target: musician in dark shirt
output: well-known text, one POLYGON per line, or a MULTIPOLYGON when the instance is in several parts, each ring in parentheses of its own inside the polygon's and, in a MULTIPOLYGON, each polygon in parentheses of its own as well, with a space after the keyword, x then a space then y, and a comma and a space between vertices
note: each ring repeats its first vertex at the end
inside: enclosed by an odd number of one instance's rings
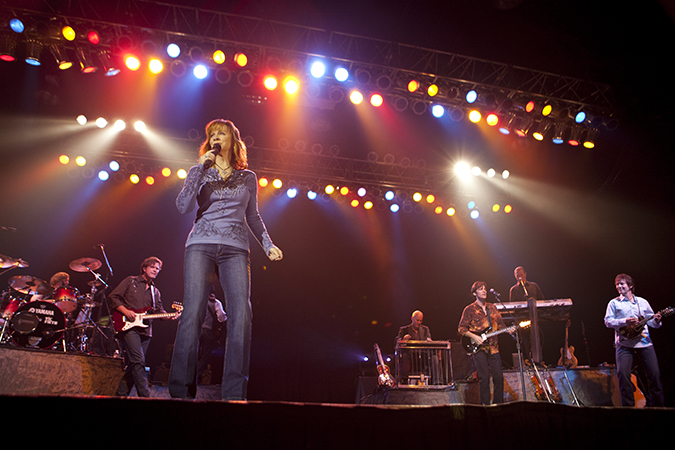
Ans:
POLYGON ((477 281, 472 285, 471 292, 476 300, 464 308, 458 327, 458 334, 469 338, 476 344, 481 347, 473 356, 480 385, 480 402, 485 405, 490 404, 490 373, 492 376, 494 389, 493 394, 493 400, 495 404, 504 402, 504 384, 501 357, 499 351, 499 344, 496 336, 492 337, 486 341, 480 336, 487 328, 496 331, 506 328, 500 313, 492 303, 487 302, 487 291, 486 282, 477 281))
MULTIPOLYGON (((162 267, 162 261, 155 257, 149 257, 142 262, 140 275, 127 277, 112 291, 108 298, 113 317, 117 317, 121 314, 129 321, 135 321, 137 313, 153 310, 159 313, 165 313, 162 305, 160 291, 155 287, 154 282, 162 267)), ((135 326, 125 331, 119 332, 116 337, 124 356, 125 372, 117 391, 117 396, 128 396, 133 386, 136 386, 138 397, 149 397, 149 390, 146 370, 146 356, 152 333, 151 323, 146 323, 147 327, 135 326)))
POLYGON ((417 310, 412 313, 411 320, 411 324, 400 328, 397 336, 397 340, 423 340, 432 341, 429 328, 423 324, 423 312, 417 310))
POLYGON ((509 302, 520 301, 524 301, 531 297, 537 300, 543 300, 544 296, 541 289, 537 283, 528 281, 527 278, 527 274, 525 270, 522 266, 518 266, 514 271, 514 276, 517 281, 515 285, 510 288, 509 297, 509 302))

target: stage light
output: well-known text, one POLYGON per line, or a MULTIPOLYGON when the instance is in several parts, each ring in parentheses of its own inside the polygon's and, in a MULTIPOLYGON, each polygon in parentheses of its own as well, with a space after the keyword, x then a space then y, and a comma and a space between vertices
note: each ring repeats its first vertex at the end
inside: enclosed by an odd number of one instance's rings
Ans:
POLYGON ((507 203, 504 208, 504 212, 507 214, 511 213, 513 208, 512 209, 512 205, 508 205, 507 203))
POLYGON ((386 200, 390 201, 394 199, 395 197, 395 192, 390 190, 386 192, 384 197, 385 197, 386 200))
POLYGON ((528 116, 527 116, 523 118, 522 117, 520 124, 514 130, 514 132, 520 137, 526 137, 533 123, 533 118, 528 116))
POLYGON ((472 200, 467 203, 467 208, 469 209, 473 209, 477 206, 476 205, 475 201, 472 200))
POLYGON ((369 200, 364 203, 364 209, 368 210, 372 209, 374 205, 372 201, 369 200))
POLYGON ((154 177, 152 176, 147 176, 145 179, 147 185, 154 185, 155 181, 154 177))
POLYGON ((100 36, 98 32, 94 30, 90 30, 87 34, 87 39, 90 43, 94 45, 98 45, 100 42, 100 36))
POLYGON ((554 127, 554 130, 552 138, 552 142, 555 144, 561 144, 565 141, 563 137, 565 129, 565 125, 562 123, 556 123, 554 127))
POLYGON ((441 206, 437 206, 434 210, 434 212, 438 215, 442 214, 443 210, 443 207, 441 206))
POLYGON ((297 189, 295 188, 289 188, 286 192, 287 197, 291 198, 295 198, 297 195, 297 189))
POLYGON ((366 188, 362 187, 360 187, 357 191, 357 195, 360 197, 364 197, 367 193, 367 192, 366 188))
POLYGON ((535 109, 536 105, 537 104, 533 101, 529 101, 525 106, 525 110, 527 113, 531 113, 535 109))
POLYGON ((436 96, 438 94, 439 90, 438 86, 436 84, 432 84, 428 87, 427 91, 428 95, 432 97, 436 96))
POLYGON ((489 178, 493 178, 496 174, 496 173, 495 169, 491 168, 486 172, 489 178))
POLYGON ((212 59, 215 63, 219 65, 223 64, 226 60, 226 56, 224 52, 221 50, 216 50, 212 55, 212 59))
POLYGON ((284 81, 284 89, 289 95, 293 95, 297 93, 299 89, 299 84, 298 80, 294 77, 287 77, 284 81))
POLYGON ((0 34, 0 60, 10 62, 15 61, 16 57, 16 50, 17 40, 15 36, 10 34, 0 34))
POLYGON ((136 56, 132 55, 126 55, 124 58, 125 64, 127 68, 133 71, 137 71, 140 67, 141 65, 140 61, 136 56))
POLYGON ((453 207, 449 207, 446 212, 447 215, 450 216, 454 216, 456 212, 455 208, 453 207))
POLYGON ((582 110, 577 113, 574 118, 575 122, 579 124, 583 123, 586 119, 587 115, 585 114, 587 113, 582 110))
POLYGON ((464 112, 461 108, 453 107, 450 111, 450 117, 454 122, 458 122, 462 120, 464 117, 464 112))
POLYGON ((313 200, 315 200, 317 197, 317 193, 311 190, 310 189, 307 193, 307 195, 308 199, 313 200))
POLYGON ((352 199, 352 202, 351 200, 350 205, 354 208, 358 207, 359 205, 360 204, 358 199, 352 199))
POLYGON ((49 46, 50 50, 56 61, 57 65, 60 70, 65 70, 72 67, 73 63, 69 59, 67 55, 66 49, 62 46, 58 44, 54 44, 49 46))
POLYGON ((96 119, 95 123, 97 127, 102 129, 106 127, 108 123, 107 120, 101 117, 100 117, 96 119))
POLYGON ((340 67, 339 67, 335 70, 334 75, 335 79, 340 82, 345 82, 349 77, 349 72, 346 68, 340 67))
POLYGON ((480 214, 478 210, 474 210, 470 212, 470 217, 475 220, 478 219, 478 218, 480 214))
POLYGON ((466 102, 470 104, 474 103, 477 99, 478 95, 476 91, 474 90, 469 90, 465 96, 465 98, 466 102))
POLYGON ((370 99, 370 102, 372 106, 376 107, 380 107, 383 103, 383 97, 379 94, 373 94, 370 99))
POLYGON ((236 53, 234 56, 234 60, 236 64, 240 67, 244 67, 246 66, 248 62, 248 58, 246 54, 239 52, 241 53, 236 53))
POLYGON ((145 132, 147 128, 145 123, 142 121, 139 120, 134 122, 134 129, 139 132, 145 132))
POLYGON ((203 79, 207 77, 208 74, 208 70, 205 65, 199 64, 194 67, 193 72, 194 76, 199 79, 203 79))
POLYGON ((413 201, 418 202, 420 202, 421 201, 423 197, 421 193, 420 192, 416 192, 412 194, 413 201))
POLYGON ((67 165, 70 161, 70 158, 66 155, 61 155, 59 158, 59 162, 63 165, 67 165))
POLYGON ((70 26, 64 26, 61 31, 62 36, 68 41, 73 41, 76 37, 76 33, 72 27, 70 26))
POLYGON ((437 118, 442 118, 445 112, 445 108, 441 105, 433 105, 431 111, 433 116, 437 118))
POLYGON ((419 100, 415 100, 412 104, 411 108, 414 113, 418 115, 420 115, 424 114, 427 110, 428 106, 426 102, 424 101, 419 100))
POLYGON ((467 178, 470 174, 470 168, 468 164, 464 162, 460 162, 455 165, 454 170, 455 174, 461 178, 467 178))
POLYGON ((25 30, 25 26, 23 22, 19 19, 17 18, 14 18, 10 19, 9 24, 10 28, 16 33, 20 34, 21 33, 25 30))
POLYGON ((546 104, 542 109, 541 115, 546 117, 550 115, 552 113, 553 109, 551 104, 546 104))
POLYGON ((497 125, 499 121, 499 119, 497 115, 493 113, 489 113, 486 118, 486 122, 488 125, 493 127, 497 125))
POLYGON ((537 140, 541 141, 544 139, 545 135, 548 131, 552 125, 552 124, 549 120, 544 120, 538 124, 535 130, 532 134, 533 138, 537 140))
POLYGON ((164 67, 164 66, 161 60, 154 58, 152 59, 151 59, 148 65, 150 72, 154 74, 158 74, 162 72, 164 67))
POLYGON ((349 96, 350 100, 352 103, 357 105, 362 103, 363 101, 363 95, 358 91, 352 91, 349 96))
POLYGON ((310 67, 310 74, 315 78, 320 78, 324 76, 326 72, 326 66, 324 62, 322 61, 313 61, 310 67))
POLYGON ((129 178, 130 182, 134 184, 138 184, 140 181, 140 177, 136 174, 131 174, 129 178))
POLYGON ((469 114, 469 120, 473 123, 479 123, 482 117, 481 113, 477 110, 471 110, 469 114))
POLYGON ((494 204, 492 207, 492 211, 494 212, 498 212, 500 209, 500 205, 498 204, 494 204))
POLYGON ((591 149, 595 147, 595 136, 598 130, 594 129, 589 129, 583 143, 583 147, 591 149))
POLYGON ((410 93, 416 92, 419 88, 420 87, 420 83, 416 80, 413 79, 408 83, 407 88, 410 93))
POLYGON ((77 123, 81 125, 85 125, 88 121, 85 115, 79 115, 76 119, 77 123))
POLYGON ((474 176, 480 176, 482 172, 481 168, 477 166, 474 166, 471 170, 471 174, 474 176))
POLYGON ((435 200, 435 196, 433 194, 429 194, 428 196, 427 194, 426 200, 428 204, 432 204, 435 200))
POLYGON ((271 90, 275 90, 278 86, 278 82, 275 76, 271 75, 267 75, 269 76, 264 77, 263 84, 266 89, 271 90))
POLYGON ((102 65, 105 76, 113 76, 117 75, 121 70, 111 63, 110 52, 106 50, 98 52, 99 59, 102 65))
POLYGON ((36 40, 32 39, 28 39, 26 42, 26 49, 25 62, 33 66, 41 66, 40 55, 43 47, 42 43, 36 40))
POLYGON ((569 145, 573 146, 577 146, 581 143, 580 142, 579 138, 581 133, 581 128, 578 126, 574 126, 570 131, 570 135, 567 141, 569 145))
POLYGON ((345 186, 341 186, 339 191, 341 195, 345 196, 349 194, 349 188, 345 186))
POLYGON ((502 178, 504 179, 508 179, 510 175, 510 172, 507 170, 503 170, 502 174, 502 178))
POLYGON ((399 205, 394 203, 394 204, 391 205, 389 209, 390 209, 391 212, 396 213, 400 210, 400 209, 399 205))
POLYGON ((109 179, 109 174, 107 171, 103 170, 102 170, 98 172, 98 177, 101 181, 105 181, 109 179))
POLYGON ((506 121, 505 122, 499 129, 500 133, 505 134, 503 135, 508 135, 510 134, 512 129, 515 124, 517 119, 515 115, 512 113, 508 113, 506 117, 506 121))
POLYGON ((277 178, 273 180, 272 185, 274 188, 279 189, 283 186, 283 183, 281 179, 277 178))
POLYGON ((331 195, 335 192, 335 188, 334 186, 329 184, 328 186, 327 184, 324 190, 326 194, 331 195))
POLYGON ((90 54, 85 52, 83 48, 79 47, 76 50, 76 55, 81 67, 81 72, 87 74, 96 72, 98 68, 93 62, 90 54))
POLYGON ((179 45, 174 43, 171 43, 167 45, 166 51, 168 56, 172 58, 176 58, 180 56, 181 50, 179 45))
POLYGON ((82 156, 79 156, 75 158, 75 162, 78 166, 82 167, 86 165, 86 158, 82 156))
POLYGON ((115 121, 113 125, 113 129, 116 131, 121 131, 125 129, 126 127, 126 125, 124 121, 120 119, 119 119, 115 121))
POLYGON ((120 169, 120 165, 118 162, 113 160, 108 165, 109 169, 114 172, 116 172, 120 169))

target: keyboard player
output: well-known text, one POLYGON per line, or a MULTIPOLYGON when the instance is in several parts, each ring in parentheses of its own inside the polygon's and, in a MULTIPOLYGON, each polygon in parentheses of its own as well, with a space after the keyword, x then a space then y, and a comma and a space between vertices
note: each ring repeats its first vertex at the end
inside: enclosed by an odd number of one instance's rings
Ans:
MULTIPOLYGON (((543 362, 543 352, 542 348, 543 340, 542 332, 538 324, 538 312, 535 304, 530 310, 531 311, 530 318, 532 322, 532 326, 530 330, 525 330, 522 334, 522 339, 523 350, 525 358, 539 362, 543 362)), ((538 284, 527 280, 527 274, 523 266, 519 266, 514 269, 514 276, 516 280, 516 284, 509 289, 509 302, 535 300, 543 300, 544 296, 541 289, 538 284)))

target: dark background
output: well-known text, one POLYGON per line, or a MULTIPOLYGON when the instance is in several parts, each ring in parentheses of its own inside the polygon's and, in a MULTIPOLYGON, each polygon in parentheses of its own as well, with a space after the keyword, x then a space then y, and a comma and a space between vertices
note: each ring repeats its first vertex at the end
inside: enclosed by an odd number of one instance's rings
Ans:
MULTIPOLYGON (((158 281, 166 305, 182 299, 182 251, 195 213, 180 216, 173 204, 181 184, 160 182, 154 186, 102 183, 58 164, 58 154, 84 154, 93 162, 117 147, 101 130, 82 131, 73 121, 78 113, 143 119, 158 135, 171 138, 166 145, 151 144, 160 159, 174 160, 196 150, 199 142, 187 140, 188 133, 216 117, 232 119, 255 148, 276 148, 279 138, 339 146, 342 156, 364 159, 371 152, 425 160, 428 167, 442 167, 460 159, 510 169, 509 192, 515 212, 498 220, 438 217, 429 210, 418 213, 355 210, 339 202, 312 202, 260 193, 260 210, 274 242, 284 251, 284 261, 271 264, 254 241, 251 246, 254 322, 249 399, 324 402, 353 402, 358 375, 375 367, 359 362, 377 344, 391 354, 398 327, 409 323, 412 310, 421 309, 435 339, 454 339, 461 311, 471 300, 470 285, 478 279, 507 296, 516 265, 523 265, 548 298, 573 298, 570 340, 582 365, 613 363, 612 332, 602 324, 606 303, 615 296, 614 276, 622 271, 634 276, 637 294, 649 299, 656 311, 670 306, 673 178, 672 88, 666 66, 674 33, 669 3, 649 1, 620 5, 613 2, 515 2, 512 7, 484 0, 439 2, 392 1, 382 2, 281 1, 189 2, 191 6, 271 19, 457 53, 611 84, 621 116, 618 130, 600 134, 593 150, 501 136, 465 122, 455 123, 386 108, 361 114, 350 104, 326 112, 307 109, 285 115, 281 96, 257 106, 241 99, 246 91, 233 83, 223 85, 209 79, 199 83, 165 73, 150 83, 140 71, 106 79, 100 73, 87 76, 72 70, 61 73, 47 63, 38 69, 19 62, 1 64, 0 225, 17 231, 0 233, 0 253, 28 261, 31 267, 2 274, 0 284, 22 273, 48 280, 54 272, 67 269, 75 286, 84 291, 92 275, 68 271, 68 262, 86 256, 104 260, 98 245, 103 242, 115 275, 108 279, 112 287, 137 270, 143 258, 154 254, 165 262, 158 281), (318 117, 330 126, 316 127, 318 117)), ((663 328, 652 333, 661 363, 668 404, 673 406, 673 324, 666 318, 663 328)), ((169 357, 166 352, 175 335, 175 322, 156 322, 148 363, 154 370, 169 357)), ((564 337, 564 322, 546 326, 544 360, 555 365, 564 337)), ((510 365, 513 342, 503 338, 503 360, 510 365)))

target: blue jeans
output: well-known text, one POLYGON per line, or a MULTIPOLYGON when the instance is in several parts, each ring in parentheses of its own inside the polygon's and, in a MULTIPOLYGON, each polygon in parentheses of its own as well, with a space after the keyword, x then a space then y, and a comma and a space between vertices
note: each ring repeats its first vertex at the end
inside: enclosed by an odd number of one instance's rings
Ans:
POLYGON ((195 398, 197 387, 197 370, 200 334, 206 312, 208 296, 217 271, 225 297, 224 305, 227 315, 227 332, 223 374, 221 386, 223 400, 246 400, 249 373, 252 313, 250 301, 250 271, 249 252, 232 246, 212 244, 193 244, 186 247, 184 266, 184 307, 179 323, 173 353, 169 379, 169 390, 172 398, 195 398))
POLYGON ((631 380, 631 374, 635 355, 639 355, 642 361, 647 377, 649 393, 646 397, 647 401, 647 406, 664 406, 664 396, 657 357, 653 346, 641 348, 630 348, 617 345, 616 350, 617 378, 618 377, 622 402, 622 406, 635 406, 634 386, 631 380))

